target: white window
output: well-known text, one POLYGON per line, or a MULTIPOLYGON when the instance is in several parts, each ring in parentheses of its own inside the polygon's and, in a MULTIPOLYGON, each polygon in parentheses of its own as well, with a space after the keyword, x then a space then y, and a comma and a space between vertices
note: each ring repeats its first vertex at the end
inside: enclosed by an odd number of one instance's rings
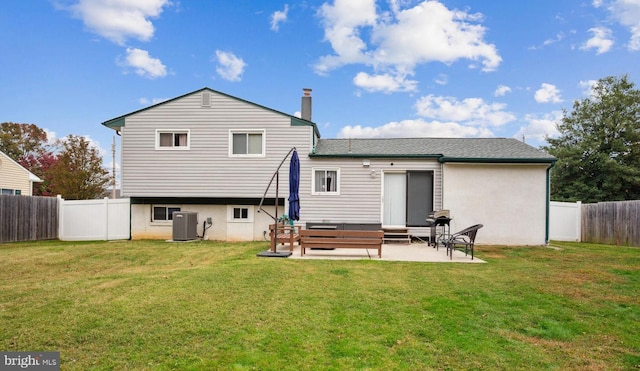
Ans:
POLYGON ((12 189, 8 189, 2 188, 0 192, 0 194, 5 195, 21 195, 21 190, 12 189))
POLYGON ((253 206, 249 205, 227 205, 227 218, 228 222, 253 222, 254 219, 253 214, 253 206))
POLYGON ((265 130, 231 130, 229 136, 229 157, 264 157, 265 153, 265 130))
POLYGON ((247 220, 248 218, 248 208, 244 207, 234 207, 233 210, 233 219, 236 220, 247 220))
POLYGON ((313 169, 313 185, 312 194, 332 194, 334 195, 339 194, 339 179, 340 173, 339 169, 313 169))
POLYGON ((154 205, 152 208, 152 221, 157 222, 173 221, 173 212, 177 212, 181 211, 181 207, 171 206, 165 206, 154 205))
POLYGON ((175 149, 184 150, 189 149, 190 145, 190 134, 189 130, 156 130, 156 149, 167 150, 177 150, 175 149))

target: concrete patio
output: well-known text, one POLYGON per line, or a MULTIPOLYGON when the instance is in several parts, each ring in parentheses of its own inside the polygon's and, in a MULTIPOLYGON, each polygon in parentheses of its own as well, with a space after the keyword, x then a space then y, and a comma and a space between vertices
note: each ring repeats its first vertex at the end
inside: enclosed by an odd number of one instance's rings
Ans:
MULTIPOLYGON (((436 248, 429 246, 425 243, 412 243, 410 244, 384 244, 382 247, 382 258, 378 258, 376 249, 353 249, 343 248, 331 250, 324 250, 308 249, 303 257, 300 254, 300 249, 299 245, 294 245, 293 253, 288 259, 297 259, 310 260, 314 259, 337 260, 355 260, 362 259, 392 261, 422 262, 463 263, 487 263, 476 257, 472 260, 470 254, 465 257, 465 251, 455 250, 452 259, 447 255, 444 247, 436 248)), ((288 245, 277 245, 277 252, 285 252, 289 250, 288 245)))

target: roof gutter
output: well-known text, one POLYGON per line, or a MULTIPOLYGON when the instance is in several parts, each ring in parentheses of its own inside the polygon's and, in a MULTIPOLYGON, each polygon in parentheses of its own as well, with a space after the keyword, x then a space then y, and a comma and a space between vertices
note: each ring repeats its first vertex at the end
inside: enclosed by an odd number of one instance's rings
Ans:
POLYGON ((429 159, 438 159, 442 157, 442 155, 424 154, 403 155, 385 154, 356 154, 352 153, 342 154, 321 154, 313 153, 308 156, 312 158, 389 158, 412 159, 416 158, 429 159))
POLYGON ((450 157, 442 156, 438 158, 439 162, 444 163, 507 163, 547 163, 552 164, 556 162, 556 158, 474 158, 454 157, 450 157))
POLYGON ((456 157, 448 157, 441 154, 372 154, 352 153, 330 154, 325 154, 311 153, 308 157, 315 158, 388 158, 411 159, 436 159, 441 163, 518 163, 541 164, 553 164, 558 160, 555 158, 478 158, 456 157))
POLYGON ((119 131, 121 128, 125 126, 125 118, 126 117, 123 116, 116 118, 102 123, 103 126, 119 131))

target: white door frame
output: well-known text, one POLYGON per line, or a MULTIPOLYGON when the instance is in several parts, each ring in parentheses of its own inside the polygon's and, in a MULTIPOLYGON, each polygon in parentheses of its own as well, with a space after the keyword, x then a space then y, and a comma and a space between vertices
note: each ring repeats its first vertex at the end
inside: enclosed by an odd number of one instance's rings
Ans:
MULTIPOLYGON (((406 227, 406 171, 402 170, 403 171, 383 171, 382 188, 382 193, 381 207, 382 211, 381 215, 382 219, 381 222, 383 227, 406 227), (387 176, 393 176, 395 175, 402 176, 402 190, 398 193, 393 194, 394 205, 397 205, 401 208, 395 210, 395 214, 400 216, 400 217, 389 215, 390 211, 389 202, 392 198, 389 198, 391 193, 390 190, 385 188, 387 176)), ((396 184, 397 187, 400 184, 396 184)))

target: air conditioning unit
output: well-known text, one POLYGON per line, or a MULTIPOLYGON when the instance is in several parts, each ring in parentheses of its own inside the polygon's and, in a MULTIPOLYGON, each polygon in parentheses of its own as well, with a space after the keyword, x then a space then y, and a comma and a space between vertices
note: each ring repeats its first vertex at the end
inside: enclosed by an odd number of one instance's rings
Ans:
POLYGON ((193 240, 197 238, 198 212, 193 212, 184 211, 182 212, 173 212, 173 241, 184 241, 193 240))

